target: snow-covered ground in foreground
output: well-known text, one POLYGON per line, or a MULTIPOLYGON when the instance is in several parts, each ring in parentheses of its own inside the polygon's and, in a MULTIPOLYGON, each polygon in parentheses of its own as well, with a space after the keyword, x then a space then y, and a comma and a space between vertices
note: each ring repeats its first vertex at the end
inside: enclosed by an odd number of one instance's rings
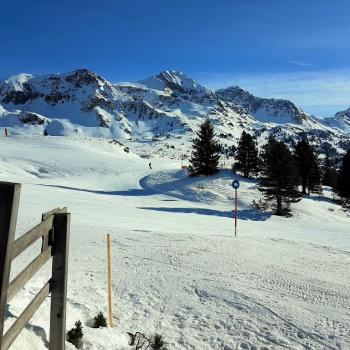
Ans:
MULTIPOLYGON (((251 210, 249 204, 260 196, 254 181, 242 181, 239 191, 239 221, 238 238, 233 236, 231 173, 227 170, 212 178, 189 179, 180 168, 179 161, 152 158, 153 170, 148 169, 148 160, 123 151, 123 147, 98 140, 78 140, 62 137, 0 138, 0 181, 22 182, 22 189, 17 234, 22 234, 40 219, 41 213, 57 206, 66 206, 72 214, 68 292, 67 329, 71 328, 76 320, 81 319, 84 325, 84 349, 130 349, 126 332, 140 331, 148 335, 156 333, 164 335, 170 349, 251 349, 350 349, 350 216, 330 200, 331 194, 326 189, 324 196, 314 196, 293 206, 293 217, 286 219, 251 210), (99 310, 106 312, 105 233, 112 234, 113 299, 115 326, 111 329, 92 329, 87 326, 99 310)), ((11 348, 38 350, 45 349, 48 344, 48 299, 11 348)), ((50 272, 47 265, 8 306, 7 329, 44 283, 50 272)), ((37 246, 15 260, 12 275, 30 261, 39 250, 37 246)), ((68 342, 67 349, 74 349, 68 342)))

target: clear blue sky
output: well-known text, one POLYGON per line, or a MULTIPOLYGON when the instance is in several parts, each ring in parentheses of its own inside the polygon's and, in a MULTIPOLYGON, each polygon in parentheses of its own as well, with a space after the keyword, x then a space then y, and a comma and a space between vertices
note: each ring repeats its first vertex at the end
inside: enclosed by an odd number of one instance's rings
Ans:
POLYGON ((309 111, 327 115, 350 105, 350 0, 212 0, 106 0, 59 0, 0 0, 0 78, 21 72, 39 73, 63 72, 83 67, 93 70, 113 82, 142 79, 166 69, 176 69, 181 70, 208 87, 214 88, 237 84, 261 96, 290 98, 309 111))

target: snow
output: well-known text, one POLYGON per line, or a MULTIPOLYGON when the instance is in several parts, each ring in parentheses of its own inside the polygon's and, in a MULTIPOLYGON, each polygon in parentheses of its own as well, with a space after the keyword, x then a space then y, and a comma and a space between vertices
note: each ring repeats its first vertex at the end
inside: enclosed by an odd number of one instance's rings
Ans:
POLYGON ((19 73, 21 74, 14 75, 9 77, 4 81, 8 86, 12 88, 16 91, 21 91, 23 87, 23 84, 27 82, 30 79, 34 77, 34 75, 25 73, 19 73))
MULTIPOLYGON (((80 318, 84 326, 84 349, 129 349, 127 332, 159 333, 164 336, 171 349, 350 349, 350 264, 349 213, 332 202, 330 189, 325 187, 323 196, 312 196, 293 206, 293 218, 273 217, 270 212, 262 213, 249 208, 252 200, 260 197, 255 181, 240 178, 238 238, 233 236, 233 192, 231 186, 233 175, 227 168, 212 178, 187 178, 177 159, 157 158, 152 143, 134 141, 127 143, 132 152, 126 153, 123 146, 100 139, 81 137, 17 137, 0 138, 0 181, 22 182, 22 189, 17 231, 17 237, 40 220, 41 213, 57 206, 66 206, 72 214, 68 287, 67 330, 80 318), (89 327, 92 318, 101 310, 106 314, 105 233, 110 233, 112 238, 112 258, 114 327, 110 329, 94 329, 89 327), (139 158, 139 149, 151 155, 151 159, 139 158), (153 166, 152 171, 147 167, 150 160, 153 166)), ((48 326, 49 298, 13 345, 12 349, 45 349, 49 331, 48 326)), ((50 268, 49 263, 8 306, 6 330, 45 282, 50 268)), ((38 246, 16 258, 13 268, 12 277, 37 254, 38 246)), ((68 342, 67 349, 74 349, 68 342)))

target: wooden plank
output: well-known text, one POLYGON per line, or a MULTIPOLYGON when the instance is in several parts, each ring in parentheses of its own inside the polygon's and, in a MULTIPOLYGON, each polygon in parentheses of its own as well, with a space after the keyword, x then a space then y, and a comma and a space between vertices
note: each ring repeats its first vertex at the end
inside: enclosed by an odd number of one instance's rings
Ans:
POLYGON ((55 208, 49 211, 42 214, 42 221, 49 217, 49 216, 60 213, 66 213, 67 211, 67 207, 60 208, 58 207, 56 208, 55 208))
POLYGON ((0 182, 0 349, 3 349, 3 331, 7 299, 7 293, 10 275, 11 263, 11 250, 14 239, 17 219, 19 202, 21 185, 19 184, 0 182))
POLYGON ((52 249, 50 246, 38 256, 22 271, 12 280, 8 288, 7 303, 9 303, 13 298, 25 285, 39 270, 51 257, 52 249))
POLYGON ((67 283, 68 267, 69 234, 70 232, 70 214, 67 213, 54 214, 54 241, 53 252, 52 273, 51 296, 50 328, 50 341, 49 350, 65 350, 66 316, 67 283))
MULTIPOLYGON (((49 233, 50 234, 42 236, 42 244, 41 251, 42 251, 46 250, 49 245, 52 245, 53 239, 53 233, 51 229, 49 233)), ((56 213, 66 213, 67 211, 67 207, 63 207, 65 208, 55 208, 49 211, 42 214, 42 221, 43 221, 52 215, 53 215, 56 213)))
POLYGON ((40 306, 48 296, 50 292, 50 281, 45 284, 45 285, 39 292, 27 307, 12 325, 3 338, 3 342, 1 350, 7 350, 12 344, 16 338, 23 329, 28 323, 29 321, 40 306))
POLYGON ((17 239, 13 244, 11 257, 12 261, 14 259, 32 244, 39 238, 43 236, 49 232, 52 228, 53 222, 53 216, 49 216, 48 218, 31 229, 26 233, 17 239))

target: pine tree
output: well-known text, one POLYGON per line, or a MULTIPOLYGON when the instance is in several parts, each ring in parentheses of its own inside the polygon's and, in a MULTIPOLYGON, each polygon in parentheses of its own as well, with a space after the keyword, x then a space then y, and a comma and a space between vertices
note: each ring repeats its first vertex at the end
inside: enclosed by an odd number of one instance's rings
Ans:
POLYGON ((284 215, 286 210, 283 207, 283 203, 287 204, 299 201, 302 196, 298 188, 300 180, 295 162, 291 153, 287 146, 282 142, 280 142, 273 138, 270 138, 264 147, 261 156, 261 173, 259 190, 263 192, 267 201, 276 200, 276 215, 284 215))
POLYGON ((321 192, 321 172, 317 155, 314 149, 305 138, 296 144, 294 155, 300 178, 301 178, 302 190, 302 194, 310 194, 311 191, 317 193, 321 192))
POLYGON ((220 156, 218 153, 219 148, 219 144, 215 137, 214 128, 209 119, 207 117, 200 126, 197 136, 193 141, 193 148, 192 155, 190 160, 189 173, 190 176, 204 175, 209 176, 215 174, 220 169, 218 168, 220 156))
POLYGON ((345 155, 344 155, 342 159, 342 163, 340 168, 338 180, 337 185, 337 192, 339 196, 345 199, 346 203, 350 203, 350 151, 349 149, 345 155))
POLYGON ((323 167, 322 185, 332 187, 333 189, 336 187, 337 181, 338 173, 334 167, 333 161, 330 158, 328 154, 326 154, 326 156, 324 160, 323 167))
POLYGON ((251 135, 243 131, 241 135, 239 143, 236 154, 236 158, 237 162, 235 164, 235 170, 242 172, 244 177, 249 178, 250 175, 257 173, 258 165, 258 151, 256 147, 255 143, 251 135))
POLYGON ((94 324, 93 328, 107 327, 107 322, 105 317, 101 311, 94 317, 94 324))
POLYGON ((71 330, 67 332, 67 341, 73 344, 76 348, 80 348, 83 336, 82 324, 80 320, 75 323, 75 327, 71 329, 71 330))

